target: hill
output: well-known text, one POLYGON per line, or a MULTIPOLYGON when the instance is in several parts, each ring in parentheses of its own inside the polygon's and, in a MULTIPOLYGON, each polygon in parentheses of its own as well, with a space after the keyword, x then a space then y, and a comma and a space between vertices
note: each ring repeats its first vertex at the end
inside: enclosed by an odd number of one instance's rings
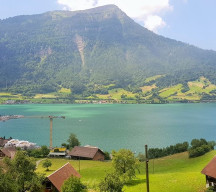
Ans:
MULTIPOLYGON (((205 176, 201 174, 201 171, 215 155, 215 151, 211 151, 203 156, 195 158, 189 159, 187 153, 182 153, 153 160, 150 160, 149 164, 150 180, 150 191, 155 192, 161 191, 162 192, 183 192, 205 191, 205 176)), ((106 174, 107 171, 111 171, 111 162, 101 162, 85 161, 81 161, 80 164, 80 172, 82 176, 82 180, 88 187, 88 189, 94 189, 91 191, 95 191, 97 185, 106 174)), ((131 192, 146 191, 145 163, 143 162, 140 168, 140 173, 137 173, 137 178, 130 183, 125 186, 124 189, 125 192, 131 192)), ((55 159, 51 159, 52 165, 49 172, 45 172, 45 168, 42 168, 42 164, 41 162, 36 172, 45 173, 47 176, 53 172, 69 161, 77 171, 79 168, 79 162, 74 160, 55 159)))
MULTIPOLYGON (((117 7, 113 5, 109 5, 82 11, 69 12, 71 11, 55 11, 37 15, 21 16, 0 20, 0 90, 15 93, 20 93, 24 95, 34 95, 38 93, 44 93, 57 92, 62 88, 71 89, 73 93, 86 97, 96 94, 108 94, 108 91, 114 88, 122 88, 131 92, 136 92, 136 90, 146 86, 154 86, 153 90, 151 94, 155 93, 160 96, 163 89, 181 84, 186 89, 188 89, 188 82, 196 81, 203 77, 207 79, 213 84, 216 80, 215 76, 216 66, 216 52, 213 51, 203 50, 187 44, 159 36, 136 23, 117 7)), ((206 93, 208 98, 213 93, 206 93)))

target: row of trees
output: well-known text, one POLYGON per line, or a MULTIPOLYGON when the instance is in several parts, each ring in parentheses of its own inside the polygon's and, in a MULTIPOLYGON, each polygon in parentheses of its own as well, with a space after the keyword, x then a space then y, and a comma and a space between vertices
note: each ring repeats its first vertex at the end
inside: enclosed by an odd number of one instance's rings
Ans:
POLYGON ((148 153, 149 160, 150 159, 152 159, 161 157, 170 155, 178 153, 187 151, 189 146, 189 143, 188 142, 184 142, 182 143, 178 143, 175 145, 171 145, 165 148, 149 148, 148 153))
POLYGON ((191 142, 191 148, 190 146, 188 153, 189 151, 189 156, 190 158, 197 157, 203 155, 208 152, 214 149, 214 147, 216 144, 214 141, 210 141, 208 142, 204 139, 193 139, 191 142))
MULTIPOLYGON (((150 159, 152 159, 166 156, 187 151, 189 152, 189 157, 191 158, 195 157, 200 156, 214 149, 214 147, 216 144, 214 141, 208 141, 208 142, 204 139, 200 138, 202 139, 193 139, 190 144, 190 146, 188 142, 178 143, 175 145, 171 145, 167 147, 163 148, 149 148, 148 153, 149 160, 150 159)), ((138 156, 138 158, 140 161, 144 161, 145 159, 145 155, 140 153, 138 156)))
POLYGON ((48 155, 50 151, 48 147, 44 145, 44 146, 39 147, 41 148, 35 149, 30 149, 26 150, 26 151, 28 155, 28 156, 36 158, 43 158, 48 156, 46 155, 48 155))

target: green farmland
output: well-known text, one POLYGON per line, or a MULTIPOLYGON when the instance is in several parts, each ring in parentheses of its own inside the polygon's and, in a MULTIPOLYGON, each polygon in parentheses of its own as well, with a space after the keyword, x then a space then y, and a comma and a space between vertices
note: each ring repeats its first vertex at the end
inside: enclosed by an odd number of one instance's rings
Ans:
MULTIPOLYGON (((200 173, 205 166, 215 155, 216 151, 212 151, 203 156, 197 158, 189 159, 187 153, 182 153, 154 160, 150 160, 149 164, 150 176, 150 192, 204 192, 205 190, 205 176, 200 173)), ((97 186, 101 179, 105 176, 107 172, 111 171, 112 167, 111 162, 80 161, 80 172, 82 176, 82 182, 87 185, 89 191, 97 191, 97 186)), ((146 191, 146 186, 145 167, 145 163, 141 163, 140 169, 140 173, 137 173, 137 177, 131 183, 127 184, 124 188, 124 192, 137 192, 146 191)), ((42 163, 39 164, 37 171, 48 175, 69 161, 76 170, 79 170, 79 161, 60 159, 51 159, 53 165, 47 173, 43 167, 42 169, 42 163)))

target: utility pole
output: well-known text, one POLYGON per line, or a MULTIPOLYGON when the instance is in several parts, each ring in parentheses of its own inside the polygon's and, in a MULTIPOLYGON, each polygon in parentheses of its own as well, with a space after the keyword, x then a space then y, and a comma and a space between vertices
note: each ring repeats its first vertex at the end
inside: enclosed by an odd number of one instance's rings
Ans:
POLYGON ((147 192, 149 192, 149 177, 148 164, 149 160, 148 159, 148 147, 149 146, 145 145, 145 149, 146 163, 146 180, 147 192))

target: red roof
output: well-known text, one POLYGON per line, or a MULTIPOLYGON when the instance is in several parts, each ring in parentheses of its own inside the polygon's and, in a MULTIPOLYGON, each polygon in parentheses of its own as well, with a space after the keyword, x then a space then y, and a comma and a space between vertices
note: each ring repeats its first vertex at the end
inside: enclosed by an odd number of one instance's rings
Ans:
POLYGON ((69 177, 74 176, 79 178, 81 177, 79 173, 71 166, 69 162, 63 166, 47 177, 54 186, 60 191, 61 191, 61 188, 65 180, 67 180, 69 177))
POLYGON ((87 147, 75 146, 72 150, 72 151, 68 153, 68 155, 76 157, 81 157, 93 159, 97 152, 99 151, 103 154, 104 154, 99 148, 95 147, 87 147))
POLYGON ((211 177, 216 178, 216 155, 206 166, 201 172, 203 174, 211 177))

